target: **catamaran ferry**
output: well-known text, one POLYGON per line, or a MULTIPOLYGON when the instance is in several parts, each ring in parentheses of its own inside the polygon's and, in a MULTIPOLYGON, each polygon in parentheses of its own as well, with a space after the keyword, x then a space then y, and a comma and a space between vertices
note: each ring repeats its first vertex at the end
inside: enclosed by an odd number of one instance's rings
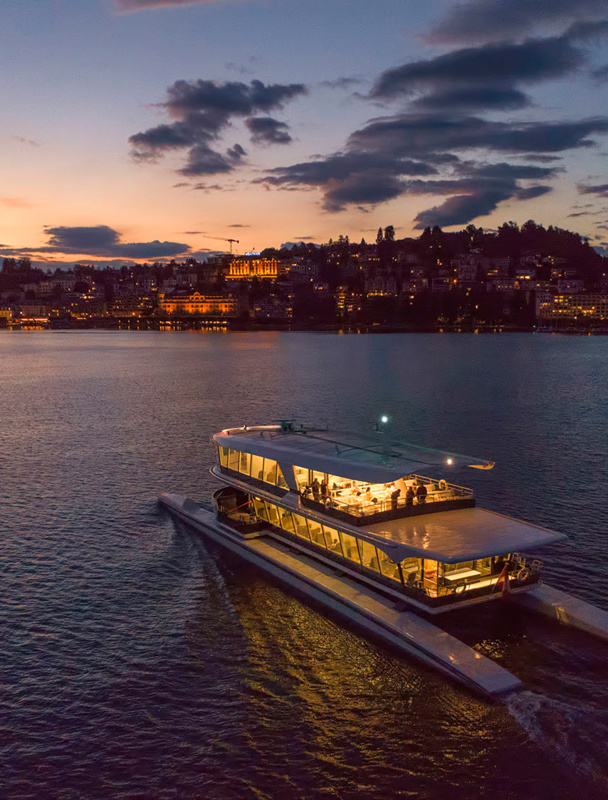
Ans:
POLYGON ((430 622, 429 618, 453 609, 508 598, 512 601, 608 640, 608 613, 542 583, 542 562, 524 553, 567 538, 545 528, 477 507, 474 492, 453 481, 468 469, 492 469, 494 462, 392 441, 380 429, 372 438, 317 430, 284 419, 280 424, 230 428, 213 435, 219 458, 211 473, 226 485, 214 493, 211 507, 177 494, 161 494, 160 502, 182 520, 309 599, 322 604, 346 622, 423 661, 465 685, 489 695, 500 696, 521 686, 516 676, 430 622))

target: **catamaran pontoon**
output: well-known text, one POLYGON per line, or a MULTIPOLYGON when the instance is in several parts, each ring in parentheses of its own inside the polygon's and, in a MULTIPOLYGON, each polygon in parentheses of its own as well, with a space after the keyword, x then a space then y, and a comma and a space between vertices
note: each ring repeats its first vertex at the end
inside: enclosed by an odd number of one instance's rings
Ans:
POLYGON ((500 695, 521 685, 516 677, 414 612, 436 615, 447 610, 496 600, 508 594, 513 601, 604 638, 608 638, 608 613, 541 583, 542 563, 521 554, 566 538, 545 528, 479 508, 472 491, 450 481, 467 468, 492 469, 493 462, 386 440, 384 434, 372 438, 314 430, 284 420, 280 425, 248 426, 223 430, 213 436, 220 458, 211 473, 227 485, 214 493, 215 509, 208 509, 181 495, 163 494, 160 501, 176 515, 274 577, 387 642, 414 655, 457 680, 490 695, 500 695))

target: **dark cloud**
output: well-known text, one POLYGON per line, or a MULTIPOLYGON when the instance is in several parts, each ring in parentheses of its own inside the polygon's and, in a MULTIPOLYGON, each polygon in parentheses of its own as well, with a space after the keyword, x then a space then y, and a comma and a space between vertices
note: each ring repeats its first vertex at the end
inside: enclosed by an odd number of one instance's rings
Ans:
POLYGON ((435 25, 428 38, 435 43, 456 42, 471 42, 501 39, 521 34, 526 35, 532 30, 540 28, 558 29, 578 20, 586 21, 606 16, 606 0, 561 0, 469 0, 452 6, 442 20, 435 25))
POLYGON ((246 120, 245 123, 251 134, 251 139, 254 144, 288 144, 292 142, 292 138, 288 131, 290 127, 285 123, 277 120, 271 117, 254 117, 246 120))
MULTIPOLYGON (((302 84, 265 84, 255 79, 248 84, 235 81, 220 83, 205 80, 189 81, 179 80, 167 89, 167 101, 160 104, 175 121, 157 126, 131 136, 130 141, 134 158, 141 161, 154 161, 171 151, 180 149, 187 150, 187 162, 180 172, 188 176, 211 175, 231 172, 245 156, 245 151, 238 143, 224 153, 218 151, 216 143, 222 133, 231 123, 233 118, 244 117, 249 124, 257 113, 283 108, 286 102, 307 93, 307 88, 302 84)), ((270 128, 266 122, 266 139, 260 129, 253 134, 258 135, 267 143, 284 143, 286 125, 273 119, 275 139, 272 139, 270 128)))
POLYGON ((249 228, 252 226, 248 224, 232 224, 227 226, 229 228, 249 228))
POLYGON ((165 7, 167 8, 190 5, 201 3, 214 2, 214 0, 114 0, 115 6, 118 11, 124 13, 133 12, 141 10, 165 7))
POLYGON ((341 90, 349 90, 355 86, 365 83, 362 79, 353 77, 342 77, 334 80, 327 80, 320 82, 320 86, 325 88, 341 90))
POLYGON ((39 147, 40 143, 34 140, 21 136, 13 136, 12 139, 17 142, 21 144, 25 145, 29 147, 39 147))
POLYGON ((568 218, 573 218, 592 215, 592 212, 587 211, 584 211, 580 212, 576 212, 568 214, 568 218))
POLYGON ((386 99, 401 95, 411 95, 414 91, 436 90, 446 87, 481 85, 512 87, 514 83, 533 83, 566 75, 580 68, 584 61, 584 54, 567 37, 554 37, 542 39, 531 39, 521 43, 505 42, 458 50, 440 55, 432 59, 413 62, 385 71, 376 82, 370 94, 374 99, 386 99))
POLYGON ((484 109, 490 111, 495 109, 512 110, 520 109, 530 105, 530 99, 526 94, 518 90, 496 86, 488 86, 486 87, 467 87, 435 92, 419 97, 412 102, 412 107, 424 110, 431 109, 439 109, 443 110, 452 109, 460 110, 467 109, 484 109))
POLYGON ((608 182, 607 184, 591 185, 590 186, 580 185, 578 186, 578 190, 580 194, 595 194, 604 197, 608 197, 608 182))
POLYGON ((119 232, 106 225, 96 226, 62 226, 45 228, 45 232, 48 237, 48 242, 46 246, 31 248, 27 248, 28 252, 37 253, 57 253, 89 255, 99 257, 105 257, 142 259, 170 257, 188 253, 189 248, 188 244, 155 240, 150 242, 128 243, 122 242, 119 232))
POLYGON ((592 76, 597 82, 602 83, 608 80, 608 64, 593 71, 592 76))
POLYGON ((516 153, 547 153, 590 146, 593 142, 588 137, 595 133, 604 133, 608 131, 608 118, 601 118, 571 122, 509 122, 489 121, 479 117, 452 117, 440 114, 403 114, 374 120, 350 136, 348 144, 351 149, 406 153, 414 157, 428 157, 430 153, 480 149, 516 153))

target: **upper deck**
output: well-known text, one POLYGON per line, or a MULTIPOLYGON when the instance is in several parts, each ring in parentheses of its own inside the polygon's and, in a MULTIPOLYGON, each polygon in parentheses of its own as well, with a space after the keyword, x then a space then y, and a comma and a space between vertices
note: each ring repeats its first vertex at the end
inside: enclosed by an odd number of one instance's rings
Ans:
POLYGON ((223 471, 260 488, 272 486, 275 493, 297 492, 304 505, 351 524, 364 525, 406 517, 475 506, 474 492, 448 479, 469 467, 488 469, 494 465, 490 461, 394 441, 382 433, 374 437, 273 425, 226 429, 212 438, 219 447, 220 464, 223 471))

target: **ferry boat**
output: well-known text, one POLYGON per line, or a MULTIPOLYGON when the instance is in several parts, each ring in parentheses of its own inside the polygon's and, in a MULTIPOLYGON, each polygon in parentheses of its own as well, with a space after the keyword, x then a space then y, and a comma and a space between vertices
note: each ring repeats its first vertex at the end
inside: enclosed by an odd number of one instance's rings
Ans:
POLYGON ((520 679, 429 621, 445 611, 505 599, 608 640, 608 613, 542 583, 542 561, 522 554, 567 538, 546 528, 478 507, 473 491, 459 484, 467 469, 492 469, 494 462, 393 441, 381 427, 370 437, 312 429, 286 419, 277 424, 226 428, 212 437, 218 452, 218 462, 210 472, 226 486, 215 491, 211 508, 178 494, 162 494, 159 501, 179 518, 311 600, 322 604, 346 621, 430 665, 463 684, 488 695, 501 696, 520 687, 520 679))

